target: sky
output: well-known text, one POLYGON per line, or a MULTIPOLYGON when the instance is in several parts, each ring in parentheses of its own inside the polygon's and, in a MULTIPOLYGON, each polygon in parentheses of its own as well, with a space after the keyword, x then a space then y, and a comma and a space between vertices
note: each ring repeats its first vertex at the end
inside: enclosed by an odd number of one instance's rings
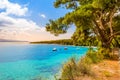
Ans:
POLYGON ((63 39, 67 39, 71 37, 75 29, 74 27, 71 27, 66 34, 59 35, 58 37, 57 37, 52 34, 51 34, 45 30, 45 26, 49 21, 49 19, 53 19, 54 20, 65 15, 69 10, 67 10, 63 8, 54 8, 53 4, 55 0, 0 0, 0 39, 18 40, 25 41, 37 41, 50 40, 63 39))

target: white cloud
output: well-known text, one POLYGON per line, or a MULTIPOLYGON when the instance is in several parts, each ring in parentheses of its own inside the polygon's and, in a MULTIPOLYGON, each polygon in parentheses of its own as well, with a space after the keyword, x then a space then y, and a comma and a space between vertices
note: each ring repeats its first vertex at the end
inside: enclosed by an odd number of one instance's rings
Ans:
MULTIPOLYGON (((48 32, 46 32, 45 27, 41 27, 31 20, 30 20, 23 18, 17 17, 19 18, 11 17, 10 14, 17 16, 25 16, 25 15, 28 10, 28 8, 24 5, 23 7, 20 5, 16 3, 13 3, 8 0, 0 0, 0 9, 1 11, 4 10, 2 11, 4 12, 0 12, 0 38, 7 39, 18 40, 33 41, 47 40, 60 39, 61 39, 61 37, 56 37, 52 35, 48 32)), ((66 38, 70 38, 69 34, 65 34, 67 35, 62 35, 62 38, 66 38)), ((47 17, 43 14, 38 15, 42 17, 42 18, 46 18, 47 17)))
POLYGON ((43 28, 40 27, 34 22, 33 21, 22 18, 14 18, 1 14, 0 15, 0 31, 1 29, 0 34, 2 33, 3 34, 10 33, 14 33, 16 35, 19 33, 24 33, 28 35, 29 34, 33 33, 34 32, 43 31, 43 28))
POLYGON ((39 26, 34 22, 33 21, 22 18, 14 18, 4 15, 0 14, 0 38, 7 39, 17 40, 32 41, 39 41, 48 40, 61 39, 70 38, 70 34, 69 33, 64 35, 58 36, 60 37, 55 37, 54 35, 49 33, 50 32, 46 32, 45 27, 41 27, 39 26))
POLYGON ((25 16, 25 15, 28 10, 29 9, 25 6, 22 7, 22 6, 16 3, 12 3, 7 0, 0 0, 0 9, 4 9, 6 11, 1 13, 1 14, 8 15, 10 14, 18 16, 25 16))
POLYGON ((46 18, 46 15, 44 14, 40 14, 40 17, 45 18, 46 18))
POLYGON ((21 38, 24 37, 32 36, 32 34, 37 32, 41 32, 43 31, 41 27, 36 24, 36 23, 31 20, 28 20, 24 18, 18 18, 10 17, 9 15, 11 14, 17 16, 25 16, 25 15, 28 10, 28 9, 24 4, 24 7, 23 7, 20 5, 16 3, 12 3, 7 0, 0 0, 0 9, 4 11, 2 12, 0 12, 0 38, 4 38, 15 39, 19 38, 21 35, 21 38))
POLYGON ((32 28, 36 29, 40 27, 34 22, 33 21, 22 18, 14 18, 1 14, 0 15, 0 23, 3 25, 1 26, 0 27, 6 27, 4 28, 8 27, 7 28, 15 27, 20 28, 26 30, 32 29, 32 28))

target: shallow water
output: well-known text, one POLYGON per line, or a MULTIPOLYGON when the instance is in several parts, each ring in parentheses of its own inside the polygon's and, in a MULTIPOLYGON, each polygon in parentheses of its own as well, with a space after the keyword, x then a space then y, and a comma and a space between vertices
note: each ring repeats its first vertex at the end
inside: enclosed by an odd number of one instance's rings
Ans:
POLYGON ((39 80, 45 80, 45 79, 49 80, 53 80, 54 76, 54 75, 58 74, 62 66, 67 60, 73 56, 77 57, 78 58, 84 55, 88 49, 87 47, 73 46, 56 45, 44 44, 20 44, 14 43, 16 44, 0 44, 0 80, 39 80), (52 51, 53 48, 57 48, 57 51, 52 51), (66 50, 64 50, 64 46, 65 47, 69 48, 66 50))

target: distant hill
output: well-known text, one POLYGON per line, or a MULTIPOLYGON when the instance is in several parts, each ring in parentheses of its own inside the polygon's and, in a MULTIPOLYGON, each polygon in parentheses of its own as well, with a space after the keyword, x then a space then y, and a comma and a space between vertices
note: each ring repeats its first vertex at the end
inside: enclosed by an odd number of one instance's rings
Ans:
POLYGON ((0 42, 26 42, 28 41, 24 41, 12 40, 4 39, 0 39, 0 42))

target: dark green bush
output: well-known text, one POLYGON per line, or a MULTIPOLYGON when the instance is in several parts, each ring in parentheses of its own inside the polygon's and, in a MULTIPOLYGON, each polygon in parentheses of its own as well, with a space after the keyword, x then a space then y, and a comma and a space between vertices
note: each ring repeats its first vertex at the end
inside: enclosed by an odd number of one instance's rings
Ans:
POLYGON ((92 49, 91 49, 87 52, 86 56, 90 58, 91 59, 93 63, 97 63, 101 61, 102 59, 103 61, 104 56, 101 52, 95 51, 92 49))
MULTIPOLYGON (((118 60, 119 54, 118 52, 118 54, 114 54, 114 49, 116 49, 118 48, 110 49, 101 48, 99 49, 98 50, 98 54, 99 52, 102 56, 103 54, 104 59, 114 60, 118 60)), ((117 49, 119 50, 119 48, 117 49)))

